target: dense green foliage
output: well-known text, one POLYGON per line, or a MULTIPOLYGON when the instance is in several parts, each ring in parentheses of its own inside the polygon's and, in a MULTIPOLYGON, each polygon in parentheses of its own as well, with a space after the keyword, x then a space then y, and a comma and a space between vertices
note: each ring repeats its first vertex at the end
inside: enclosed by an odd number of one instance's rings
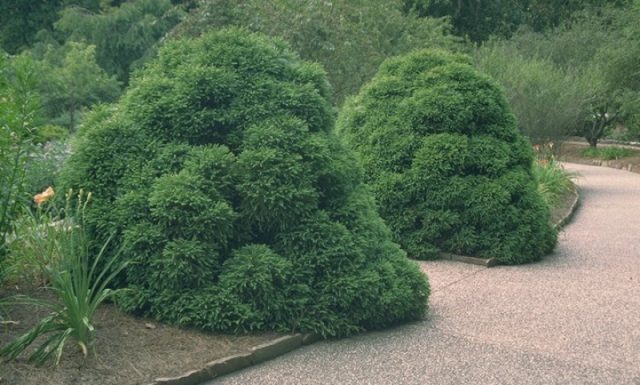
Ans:
POLYGON ((359 152, 380 207, 382 215, 409 256, 416 258, 434 258, 440 250, 468 255, 495 257, 503 263, 520 263, 532 261, 551 251, 555 244, 556 235, 550 226, 548 208, 537 193, 535 181, 531 173, 533 155, 530 144, 518 133, 515 120, 502 92, 494 81, 477 73, 469 64, 470 58, 439 51, 426 50, 385 61, 372 81, 364 87, 358 96, 347 101, 338 120, 338 130, 351 146, 359 152))
POLYGON ((449 33, 450 25, 442 19, 420 18, 414 14, 402 12, 403 1, 399 0, 335 0, 330 2, 314 0, 276 0, 272 1, 254 0, 201 0, 197 7, 173 32, 178 35, 196 36, 208 31, 231 25, 240 26, 269 35, 285 39, 303 59, 317 62, 323 65, 335 90, 336 101, 339 106, 346 96, 356 93, 361 86, 372 77, 380 64, 387 57, 408 52, 413 49, 427 46, 451 49, 458 47, 458 39, 449 33))
POLYGON ((21 58, 11 61, 0 50, 0 262, 6 253, 5 241, 8 234, 12 232, 14 223, 21 206, 24 202, 25 188, 26 168, 29 164, 29 157, 32 147, 32 141, 38 122, 38 112, 40 105, 40 100, 35 91, 35 87, 37 75, 34 69, 33 63, 26 58, 21 58))
POLYGON ((404 9, 408 12, 416 12, 421 16, 441 17, 446 16, 450 17, 456 34, 477 43, 487 40, 491 36, 508 37, 520 27, 525 25, 537 31, 543 31, 557 26, 570 20, 576 12, 585 8, 609 5, 621 7, 628 4, 629 0, 570 0, 566 1, 548 0, 404 0, 404 9))
POLYGON ((300 61, 284 43, 233 29, 204 35, 201 39, 172 41, 160 50, 159 58, 132 80, 131 87, 114 110, 98 109, 87 118, 81 139, 63 172, 63 183, 94 191, 95 201, 87 216, 97 242, 115 232, 114 245, 123 247, 123 253, 131 262, 121 281, 129 288, 118 301, 124 308, 171 323, 225 331, 266 329, 311 331, 327 335, 344 335, 422 316, 429 290, 425 277, 392 240, 390 233, 376 212, 373 200, 363 183, 363 171, 331 132, 334 119, 330 99, 330 88, 319 66, 300 61))
POLYGON ((130 0, 117 7, 103 7, 99 12, 91 12, 82 7, 68 7, 61 11, 61 17, 54 25, 57 39, 65 41, 82 41, 96 46, 96 61, 109 75, 116 75, 121 82, 127 83, 131 71, 154 54, 156 45, 165 35, 169 30, 179 22, 182 16, 181 8, 173 6, 170 0, 130 0))

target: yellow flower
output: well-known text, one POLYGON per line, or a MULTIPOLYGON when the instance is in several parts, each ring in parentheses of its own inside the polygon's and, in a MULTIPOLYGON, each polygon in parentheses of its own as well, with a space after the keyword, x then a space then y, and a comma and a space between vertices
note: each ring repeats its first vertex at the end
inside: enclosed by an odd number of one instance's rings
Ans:
POLYGON ((39 207, 45 202, 51 198, 55 195, 55 193, 52 187, 50 185, 46 190, 34 196, 34 201, 37 205, 39 207))

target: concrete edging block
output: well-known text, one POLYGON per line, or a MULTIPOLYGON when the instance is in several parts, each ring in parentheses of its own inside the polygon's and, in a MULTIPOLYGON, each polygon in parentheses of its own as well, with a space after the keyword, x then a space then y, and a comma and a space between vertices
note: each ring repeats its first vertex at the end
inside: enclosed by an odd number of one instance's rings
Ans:
POLYGON ((441 252, 440 255, 442 259, 446 259, 465 263, 479 265, 489 267, 495 266, 497 264, 497 260, 494 258, 486 258, 467 256, 459 255, 445 252, 441 252))
POLYGON ((298 333, 296 334, 290 335, 278 338, 274 340, 254 347, 250 349, 251 355, 251 363, 256 364, 275 358, 302 346, 302 335, 298 333))
POLYGON ((324 339, 321 335, 317 334, 309 333, 307 333, 302 335, 302 345, 309 345, 324 339))
POLYGON ((315 339, 315 335, 297 333, 277 338, 269 342, 250 348, 248 352, 236 354, 218 359, 205 364, 203 368, 189 371, 179 376, 156 378, 150 385, 197 385, 229 373, 263 362, 270 360, 303 346, 303 340, 307 344, 315 342, 321 338, 315 339))
POLYGON ((206 370, 199 369, 201 370, 193 370, 176 377, 158 378, 154 380, 153 385, 196 385, 201 383, 210 379, 207 374, 206 370))
POLYGON ((571 205, 569 209, 561 219, 554 224, 554 228, 559 229, 563 227, 570 222, 580 202, 579 198, 579 194, 577 190, 574 185, 573 193, 572 191, 573 199, 571 205))
POLYGON ((208 374, 210 379, 242 369, 247 367, 251 365, 251 353, 242 353, 215 360, 210 362, 205 365, 205 369, 208 374))

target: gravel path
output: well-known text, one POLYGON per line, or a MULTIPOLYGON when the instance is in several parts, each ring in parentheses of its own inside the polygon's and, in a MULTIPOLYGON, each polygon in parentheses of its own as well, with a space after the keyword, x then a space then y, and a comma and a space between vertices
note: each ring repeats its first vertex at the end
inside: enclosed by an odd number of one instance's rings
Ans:
POLYGON ((424 262, 420 265, 428 272, 433 290, 430 300, 430 311, 426 320, 381 332, 373 332, 347 339, 316 343, 264 364, 212 381, 209 385, 252 384, 268 385, 343 384, 590 384, 640 385, 640 175, 612 169, 570 164, 566 166, 582 175, 578 180, 582 203, 572 223, 563 230, 555 252, 540 263, 522 266, 487 268, 447 261, 424 262))

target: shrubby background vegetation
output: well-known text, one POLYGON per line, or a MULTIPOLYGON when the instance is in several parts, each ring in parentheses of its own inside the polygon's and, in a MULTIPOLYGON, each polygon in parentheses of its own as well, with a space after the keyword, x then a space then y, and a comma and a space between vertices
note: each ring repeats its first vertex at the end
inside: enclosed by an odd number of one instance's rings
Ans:
POLYGON ((197 36, 205 31, 231 25, 239 26, 285 39, 302 58, 321 63, 328 73, 329 80, 334 87, 335 101, 339 106, 346 96, 356 93, 363 84, 372 77, 380 64, 385 58, 404 53, 420 47, 429 46, 456 50, 461 49, 460 39, 449 33, 452 27, 442 18, 422 18, 414 12, 404 11, 402 0, 340 0, 328 1, 306 0, 279 0, 273 1, 251 0, 205 0, 198 2, 199 6, 175 29, 174 34, 179 35, 197 36))
POLYGON ((555 28, 539 32, 526 28, 520 30, 509 40, 494 39, 476 50, 477 65, 503 84, 524 132, 537 142, 574 135, 584 137, 592 147, 596 146, 599 139, 613 133, 613 129, 620 125, 619 135, 624 139, 639 139, 640 65, 638 61, 640 28, 636 21, 640 15, 640 2, 636 1, 624 7, 607 6, 598 8, 588 8, 575 14, 555 28))
POLYGON ((83 113, 97 103, 113 102, 127 85, 130 74, 155 55, 158 46, 171 39, 182 36, 194 36, 226 26, 239 26, 286 40, 301 57, 323 65, 334 88, 334 103, 338 106, 370 79, 384 59, 419 48, 440 48, 473 54, 477 66, 502 83, 524 134, 536 142, 576 135, 585 137, 594 147, 600 137, 615 134, 624 139, 637 139, 640 134, 638 47, 639 0, 599 0, 558 2, 546 0, 486 1, 419 0, 367 1, 276 0, 267 2, 254 0, 57 0, 38 2, 8 0, 0 4, 0 47, 11 55, 30 56, 41 74, 37 88, 42 102, 43 122, 74 131, 83 113), (69 85, 68 79, 82 79, 69 85))

